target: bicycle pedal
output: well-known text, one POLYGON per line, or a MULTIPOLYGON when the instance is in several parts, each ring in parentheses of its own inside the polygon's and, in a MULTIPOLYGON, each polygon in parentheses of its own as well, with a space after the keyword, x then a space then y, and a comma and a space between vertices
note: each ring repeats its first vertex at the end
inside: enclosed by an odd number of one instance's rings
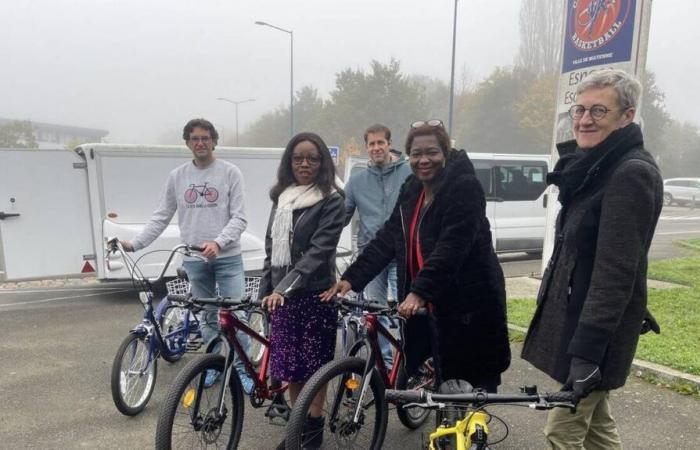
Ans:
POLYGON ((187 340, 186 345, 186 350, 191 352, 194 351, 199 350, 203 345, 203 339, 201 338, 196 338, 198 339, 187 340))

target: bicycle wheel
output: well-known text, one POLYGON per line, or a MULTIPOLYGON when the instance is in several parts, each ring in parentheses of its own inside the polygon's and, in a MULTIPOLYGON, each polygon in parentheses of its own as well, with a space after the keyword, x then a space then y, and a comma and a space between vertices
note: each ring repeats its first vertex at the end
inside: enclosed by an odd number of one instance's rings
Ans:
MULTIPOLYGON (((267 313, 259 308, 256 308, 250 312, 249 319, 249 327, 265 338, 269 338, 269 325, 267 313)), ((262 360, 263 354, 265 349, 264 345, 256 340, 251 338, 250 340, 249 357, 252 363, 256 366, 258 366, 262 360)))
POLYGON ((122 342, 114 358, 111 375, 111 388, 113 400, 118 410, 124 415, 133 416, 138 414, 144 409, 152 394, 155 384, 157 373, 157 359, 151 359, 152 355, 149 350, 149 346, 144 336, 130 333, 122 342))
MULTIPOLYGON (((405 370, 404 364, 401 363, 395 384, 395 389, 402 390, 424 389, 431 391, 434 389, 434 371, 427 360, 423 365, 420 366, 416 374, 409 377, 405 370)), ((430 410, 423 408, 412 408, 406 409, 398 406, 396 410, 399 419, 404 426, 410 429, 417 429, 425 422, 430 414, 430 410)))
POLYGON ((163 345, 172 353, 168 356, 165 352, 161 352, 161 355, 167 362, 172 363, 181 359, 186 350, 186 341, 188 336, 184 327, 185 323, 186 314, 190 314, 188 310, 174 305, 169 305, 165 310, 159 319, 163 341, 163 345))
POLYGON ((219 414, 219 397, 223 387, 220 381, 209 388, 204 388, 204 379, 208 370, 223 372, 225 363, 224 357, 216 354, 204 354, 188 363, 174 380, 161 409, 157 423, 155 449, 200 448, 217 448, 236 449, 241 436, 244 412, 244 399, 241 384, 234 370, 231 374, 229 385, 224 391, 224 405, 223 414, 219 414), (198 404, 199 410, 194 410, 198 404))
POLYGON ((355 424, 353 417, 361 389, 360 383, 365 364, 361 358, 347 357, 330 362, 317 371, 307 382, 300 393, 294 406, 287 427, 286 448, 294 450, 305 448, 307 442, 319 443, 319 433, 322 433, 323 449, 347 448, 380 449, 386 432, 388 409, 384 397, 384 386, 376 370, 372 371, 368 390, 364 393, 359 414, 359 419, 355 424), (323 430, 305 430, 305 425, 312 401, 325 387, 326 393, 322 408, 322 415, 325 419, 323 430))

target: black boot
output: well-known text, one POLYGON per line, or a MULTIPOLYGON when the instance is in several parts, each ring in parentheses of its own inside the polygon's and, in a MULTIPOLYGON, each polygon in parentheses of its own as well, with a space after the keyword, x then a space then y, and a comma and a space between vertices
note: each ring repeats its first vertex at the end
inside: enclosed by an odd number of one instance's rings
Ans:
POLYGON ((325 424, 325 417, 313 417, 307 416, 307 419, 304 425, 302 436, 303 448, 305 450, 311 450, 320 449, 323 442, 323 436, 325 424))

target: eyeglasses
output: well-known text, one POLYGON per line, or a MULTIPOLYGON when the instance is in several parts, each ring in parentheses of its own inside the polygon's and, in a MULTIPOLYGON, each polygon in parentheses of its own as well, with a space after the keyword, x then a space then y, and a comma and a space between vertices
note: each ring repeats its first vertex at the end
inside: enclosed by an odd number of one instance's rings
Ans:
POLYGON ((419 128, 423 126, 438 127, 444 128, 444 125, 442 121, 438 119, 429 119, 431 120, 423 121, 416 121, 411 124, 411 128, 419 128))
POLYGON ((412 149, 409 153, 409 158, 415 160, 420 160, 424 155, 429 159, 436 159, 440 157, 444 153, 438 148, 427 148, 429 149, 422 150, 416 149, 412 149))
POLYGON ((321 164, 321 157, 312 155, 308 156, 294 155, 291 157, 293 165, 297 166, 302 165, 305 159, 309 165, 314 166, 321 164))
POLYGON ((207 143, 211 141, 211 137, 207 136, 191 136, 188 140, 196 143, 198 142, 207 143))
POLYGON ((599 120, 605 117, 609 111, 614 111, 601 104, 592 105, 590 108, 587 108, 582 105, 577 104, 572 106, 569 110, 569 115, 572 120, 580 120, 584 116, 586 111, 589 111, 590 117, 594 120, 599 120))

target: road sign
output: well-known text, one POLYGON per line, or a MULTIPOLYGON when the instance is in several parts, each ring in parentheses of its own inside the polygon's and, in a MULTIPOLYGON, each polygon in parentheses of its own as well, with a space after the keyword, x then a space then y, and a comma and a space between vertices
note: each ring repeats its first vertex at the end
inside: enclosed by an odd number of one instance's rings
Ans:
POLYGON ((339 147, 335 146, 329 146, 329 151, 331 155, 334 165, 338 165, 339 159, 339 147))

